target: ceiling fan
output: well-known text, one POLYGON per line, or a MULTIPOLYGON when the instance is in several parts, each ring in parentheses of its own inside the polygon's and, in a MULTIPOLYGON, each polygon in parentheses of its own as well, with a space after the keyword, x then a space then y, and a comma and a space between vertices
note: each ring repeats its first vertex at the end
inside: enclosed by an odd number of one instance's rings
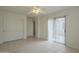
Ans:
POLYGON ((28 13, 31 14, 35 14, 36 15, 45 13, 45 12, 44 8, 42 8, 38 6, 33 6, 30 12, 28 13))
POLYGON ((41 12, 41 9, 38 7, 33 7, 32 9, 32 13, 33 13, 37 14, 41 12))

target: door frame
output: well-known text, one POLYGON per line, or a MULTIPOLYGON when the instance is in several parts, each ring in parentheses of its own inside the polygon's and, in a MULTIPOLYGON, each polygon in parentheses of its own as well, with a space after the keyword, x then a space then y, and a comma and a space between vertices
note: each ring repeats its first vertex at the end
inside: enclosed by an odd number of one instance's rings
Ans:
MULTIPOLYGON (((65 43, 60 43, 60 42, 57 42, 58 43, 66 45, 66 18, 67 18, 67 16, 59 16, 59 17, 54 17, 54 21, 56 18, 65 18, 64 41, 65 43)), ((55 42, 56 42, 56 41, 55 42)))
POLYGON ((36 23, 34 19, 33 22, 33 37, 36 37, 36 23))
MULTIPOLYGON (((66 20, 67 16, 60 16, 58 17, 53 17, 54 21, 56 18, 65 18, 65 22, 64 26, 65 24, 64 35, 64 41, 65 43, 61 43, 57 42, 57 43, 61 44, 66 45, 66 24, 66 20)), ((53 41, 55 42, 57 41, 53 41)))

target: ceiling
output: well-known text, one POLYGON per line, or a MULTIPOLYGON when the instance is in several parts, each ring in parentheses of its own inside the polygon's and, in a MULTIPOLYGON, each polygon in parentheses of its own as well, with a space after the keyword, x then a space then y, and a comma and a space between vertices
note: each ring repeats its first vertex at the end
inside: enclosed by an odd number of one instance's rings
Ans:
MULTIPOLYGON (((4 10, 14 12, 18 13, 25 14, 29 16, 35 16, 35 14, 31 13, 32 9, 32 6, 0 6, 0 10, 4 10)), ((42 9, 40 10, 42 10, 40 14, 37 15, 44 15, 49 14, 60 11, 71 7, 69 6, 40 6, 38 7, 42 9)))

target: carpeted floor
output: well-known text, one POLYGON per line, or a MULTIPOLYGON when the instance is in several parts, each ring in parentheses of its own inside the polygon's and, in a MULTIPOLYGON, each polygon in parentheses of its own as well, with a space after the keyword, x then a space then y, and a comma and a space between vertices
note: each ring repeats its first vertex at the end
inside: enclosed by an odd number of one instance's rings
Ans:
POLYGON ((26 39, 21 39, 7 42, 5 42, 2 44, 0 44, 0 52, 3 53, 78 53, 79 51, 79 50, 73 49, 65 46, 65 45, 54 42, 50 42, 46 40, 35 38, 27 38, 29 39, 24 40, 26 39))

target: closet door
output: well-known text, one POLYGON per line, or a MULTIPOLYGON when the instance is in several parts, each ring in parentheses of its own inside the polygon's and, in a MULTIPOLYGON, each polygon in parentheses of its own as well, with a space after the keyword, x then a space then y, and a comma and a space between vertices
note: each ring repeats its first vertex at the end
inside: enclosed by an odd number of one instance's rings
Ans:
POLYGON ((16 18, 13 16, 15 15, 9 14, 6 15, 5 13, 4 18, 4 25, 5 37, 5 41, 9 41, 17 39, 16 38, 16 18))
POLYGON ((24 23, 23 22, 24 20, 22 16, 17 16, 16 21, 16 39, 22 39, 24 36, 24 32, 23 34, 24 30, 24 23))
POLYGON ((23 24, 27 22, 23 22, 26 20, 25 16, 20 15, 11 13, 7 13, 6 11, 6 13, 2 12, 0 12, 0 43, 7 42, 5 41, 10 41, 20 39, 26 37, 25 34, 26 36, 26 25, 23 24))
POLYGON ((33 36, 33 20, 32 19, 28 19, 27 22, 27 34, 28 38, 29 36, 33 36))
POLYGON ((4 40, 3 39, 3 17, 1 13, 0 14, 0 42, 1 44, 4 40))
POLYGON ((4 19, 5 17, 4 21, 5 19, 4 23, 5 33, 5 41, 8 41, 15 40, 23 38, 23 20, 24 20, 20 15, 12 14, 9 14, 5 15, 4 19))

